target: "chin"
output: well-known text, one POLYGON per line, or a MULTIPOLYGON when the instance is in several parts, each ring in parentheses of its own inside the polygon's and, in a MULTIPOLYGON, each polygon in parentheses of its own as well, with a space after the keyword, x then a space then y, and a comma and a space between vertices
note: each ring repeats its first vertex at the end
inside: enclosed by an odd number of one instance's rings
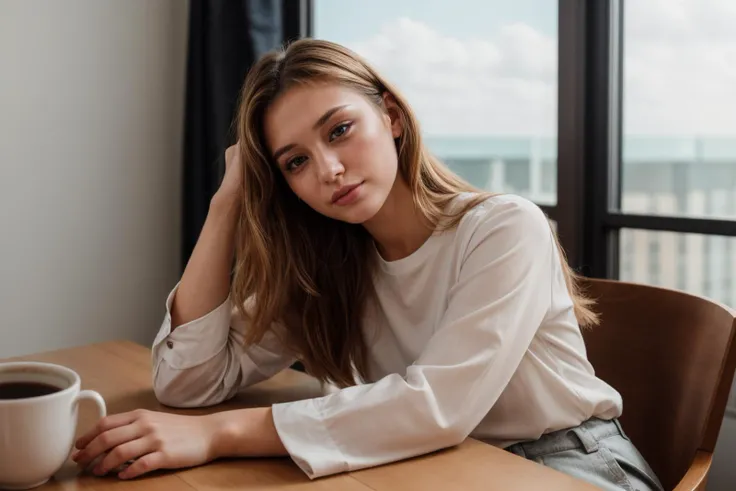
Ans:
POLYGON ((365 199, 357 203, 340 211, 333 216, 333 218, 347 223, 356 224, 362 224, 372 219, 380 210, 382 206, 382 203, 376 203, 375 200, 365 199))
POLYGON ((369 209, 366 207, 360 207, 363 209, 357 210, 351 210, 340 214, 341 216, 335 218, 341 221, 353 224, 362 224, 368 221, 376 215, 379 209, 369 209))

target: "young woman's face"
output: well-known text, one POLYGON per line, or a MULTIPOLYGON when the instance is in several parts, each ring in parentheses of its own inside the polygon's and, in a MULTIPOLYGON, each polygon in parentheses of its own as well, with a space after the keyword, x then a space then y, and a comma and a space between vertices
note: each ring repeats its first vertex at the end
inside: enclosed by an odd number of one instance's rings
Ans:
POLYGON ((331 218, 351 223, 362 223, 373 217, 382 207, 397 178, 398 158, 394 140, 401 134, 401 124, 393 97, 385 97, 386 113, 355 91, 336 84, 295 86, 277 98, 265 113, 265 132, 268 149, 293 192, 303 201, 316 211, 331 218))

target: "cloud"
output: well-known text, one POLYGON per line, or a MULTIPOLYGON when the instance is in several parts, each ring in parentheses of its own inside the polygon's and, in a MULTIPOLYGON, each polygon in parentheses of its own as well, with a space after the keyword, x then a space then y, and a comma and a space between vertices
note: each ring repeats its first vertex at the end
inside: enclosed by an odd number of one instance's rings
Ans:
POLYGON ((423 23, 406 18, 400 18, 383 26, 377 34, 368 40, 349 46, 368 60, 408 98, 418 115, 425 131, 431 134, 553 134, 556 123, 556 40, 544 36, 529 26, 522 24, 515 24, 503 27, 494 40, 478 39, 463 40, 442 35, 423 23))
MULTIPOLYGON (((368 60, 406 95, 419 116, 425 132, 433 134, 551 135, 556 133, 557 109, 557 40, 524 23, 508 24, 480 39, 444 35, 417 19, 398 18, 381 26, 372 37, 348 45, 368 60)), ((624 130, 629 134, 664 135, 736 135, 736 8, 736 0, 638 0, 626 3, 625 28, 624 130)))
POLYGON ((635 2, 628 2, 624 28, 625 71, 624 124, 627 133, 669 135, 736 135, 736 32, 733 28, 736 23, 736 3, 731 0, 639 0, 635 2))

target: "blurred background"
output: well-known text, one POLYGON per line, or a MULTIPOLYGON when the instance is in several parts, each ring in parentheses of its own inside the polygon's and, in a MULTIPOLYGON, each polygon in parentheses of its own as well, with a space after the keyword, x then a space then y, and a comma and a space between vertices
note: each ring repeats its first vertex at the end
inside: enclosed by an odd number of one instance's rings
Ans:
MULTIPOLYGON (((584 274, 646 283, 684 290, 736 307, 736 2, 729 0, 418 0, 354 2, 331 0, 187 1, 179 0, 0 0, 0 358, 112 339, 128 339, 149 345, 159 326, 167 293, 175 284, 193 246, 224 167, 222 152, 232 140, 229 130, 240 84, 254 59, 285 41, 307 35, 344 43, 375 65, 414 105, 430 148, 464 178, 484 189, 522 194, 540 204, 554 222, 571 263, 584 274)), ((708 490, 733 489, 736 473, 728 458, 736 449, 736 396, 732 393, 708 490)))

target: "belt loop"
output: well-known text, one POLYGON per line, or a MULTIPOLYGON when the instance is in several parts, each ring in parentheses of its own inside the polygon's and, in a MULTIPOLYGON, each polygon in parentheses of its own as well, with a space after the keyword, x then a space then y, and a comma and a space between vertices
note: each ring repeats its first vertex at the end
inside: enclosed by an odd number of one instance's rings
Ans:
POLYGON ((599 447, 598 442, 587 429, 584 425, 581 425, 571 429, 571 431, 578 437, 585 450, 589 454, 598 451, 599 447))
POLYGON ((630 441, 629 437, 626 435, 618 418, 613 418, 613 421, 617 428, 623 438, 629 441, 630 441))

